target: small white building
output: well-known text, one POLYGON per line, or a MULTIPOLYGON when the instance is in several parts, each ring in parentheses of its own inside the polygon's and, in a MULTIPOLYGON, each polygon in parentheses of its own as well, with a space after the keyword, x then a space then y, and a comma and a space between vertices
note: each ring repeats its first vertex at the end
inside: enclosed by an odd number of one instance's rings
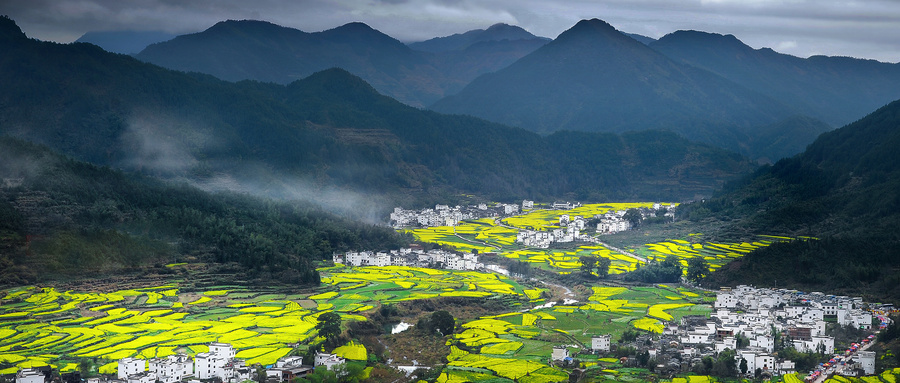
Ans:
POLYGON ((209 352, 196 354, 194 360, 194 369, 196 377, 201 380, 218 377, 226 381, 235 376, 235 368, 243 367, 242 362, 234 361, 235 352, 230 344, 220 343, 214 342, 209 344, 209 352))
POLYGON ((597 352, 606 352, 610 351, 611 347, 611 335, 607 334, 606 335, 594 336, 591 341, 591 347, 592 351, 597 352))
POLYGON ((171 355, 165 358, 157 358, 149 360, 149 372, 156 374, 158 380, 163 383, 175 383, 180 381, 187 376, 192 375, 193 371, 193 362, 189 356, 185 354, 179 354, 177 355, 171 355))
POLYGON ((158 377, 157 374, 145 371, 143 372, 129 375, 127 379, 127 383, 155 383, 158 377))
POLYGON ((551 361, 560 361, 565 359, 569 357, 569 352, 567 347, 563 346, 557 346, 559 347, 554 347, 552 350, 551 357, 551 361))
POLYGON ((875 352, 871 351, 859 351, 857 354, 857 358, 859 362, 860 367, 864 372, 865 375, 873 375, 875 372, 875 352))
POLYGON ((16 383, 44 383, 45 377, 43 373, 38 370, 29 368, 25 368, 18 371, 16 375, 16 383))
POLYGON ((337 366, 345 364, 345 359, 337 356, 333 354, 321 353, 317 353, 315 357, 314 362, 315 367, 321 366, 325 366, 329 370, 334 370, 337 366))
POLYGON ((534 201, 528 200, 523 200, 522 205, 522 209, 533 209, 534 203, 534 201))
POLYGON ((124 358, 119 360, 117 370, 117 375, 118 379, 123 380, 127 380, 130 375, 132 375, 144 372, 146 369, 146 361, 142 359, 130 358, 124 358))

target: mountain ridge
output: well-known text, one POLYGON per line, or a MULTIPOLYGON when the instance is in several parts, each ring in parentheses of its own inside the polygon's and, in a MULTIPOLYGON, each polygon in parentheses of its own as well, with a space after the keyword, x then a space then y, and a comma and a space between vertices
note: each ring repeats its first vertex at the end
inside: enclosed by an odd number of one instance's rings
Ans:
POLYGON ((794 114, 791 108, 713 74, 690 66, 678 64, 647 46, 623 34, 601 19, 583 20, 551 42, 507 67, 496 72, 479 77, 458 94, 443 99, 432 105, 433 109, 442 112, 468 114, 542 133, 548 133, 558 129, 619 132, 644 129, 649 126, 659 129, 671 129, 691 139, 722 146, 742 153, 760 155, 738 144, 747 141, 755 126, 771 124, 794 114))
POLYGON ((650 47, 677 61, 712 72, 750 89, 763 92, 780 101, 797 107, 798 111, 811 117, 819 119, 833 126, 845 125, 900 97, 900 91, 896 90, 900 80, 900 64, 881 63, 873 60, 838 57, 816 56, 805 59, 777 52, 769 48, 754 49, 732 35, 723 35, 699 31, 675 31, 652 43, 650 47))
POLYGON ((442 37, 437 37, 423 41, 406 44, 414 49, 427 52, 435 53, 460 50, 463 50, 475 44, 489 41, 514 40, 538 40, 549 41, 549 39, 536 36, 517 26, 513 26, 502 23, 497 23, 485 29, 478 29, 442 37))
POLYGON ((664 133, 641 137, 592 134, 589 139, 621 146, 605 154, 593 149, 571 155, 590 160, 599 171, 589 171, 580 161, 567 165, 578 177, 556 170, 566 163, 556 154, 567 153, 567 149, 530 132, 469 117, 443 115, 410 107, 375 92, 370 84, 342 69, 325 70, 285 86, 249 81, 231 83, 200 74, 171 71, 86 44, 66 45, 23 39, 2 46, 9 53, 0 60, 0 84, 11 91, 0 95, 0 103, 7 106, 0 128, 2 133, 38 142, 79 159, 172 179, 185 180, 211 190, 235 190, 285 198, 307 198, 376 217, 398 204, 423 205, 457 199, 463 191, 506 202, 526 198, 585 198, 655 199, 664 196, 688 199, 708 194, 726 179, 750 171, 753 166, 740 156, 664 133), (636 162, 617 153, 640 150, 642 142, 669 142, 669 149, 636 162), (697 183, 671 168, 690 167, 695 174, 711 174, 697 183), (686 157, 694 158, 687 166, 679 160, 686 157))

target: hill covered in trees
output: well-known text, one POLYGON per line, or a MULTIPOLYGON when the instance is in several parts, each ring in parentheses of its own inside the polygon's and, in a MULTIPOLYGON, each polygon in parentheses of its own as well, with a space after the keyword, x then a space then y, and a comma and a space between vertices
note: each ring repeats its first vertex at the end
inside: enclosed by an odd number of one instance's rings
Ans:
POLYGON ((754 234, 780 234, 790 236, 810 236, 818 239, 779 244, 755 252, 729 265, 713 275, 713 282, 727 284, 738 282, 769 286, 777 280, 778 285, 807 290, 825 289, 900 301, 900 207, 900 154, 896 149, 900 142, 900 101, 896 101, 843 128, 823 134, 801 154, 760 169, 753 176, 729 186, 719 195, 706 201, 685 206, 682 215, 699 224, 721 227, 721 235, 744 237, 754 234))
POLYGON ((315 262, 330 258, 332 252, 353 249, 379 249, 398 248, 405 240, 390 229, 354 222, 323 211, 309 204, 274 202, 237 194, 211 194, 183 184, 170 184, 146 176, 132 175, 70 159, 33 144, 7 137, 0 138, 0 284, 34 283, 48 279, 103 275, 180 262, 204 262, 234 265, 249 278, 274 278, 285 283, 318 284, 315 262))

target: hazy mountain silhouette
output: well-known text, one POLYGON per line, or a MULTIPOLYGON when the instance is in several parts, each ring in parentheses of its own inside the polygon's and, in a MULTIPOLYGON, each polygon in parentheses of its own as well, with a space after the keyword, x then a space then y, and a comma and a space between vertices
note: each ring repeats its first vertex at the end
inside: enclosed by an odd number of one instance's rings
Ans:
POLYGON ((587 131, 619 132, 651 128, 672 130, 690 139, 714 144, 758 157, 761 153, 756 148, 743 146, 755 136, 757 126, 773 124, 795 114, 791 108, 764 95, 747 89, 712 73, 675 62, 634 39, 623 34, 601 20, 583 20, 551 42, 506 68, 478 78, 459 93, 436 102, 431 108, 440 112, 467 114, 544 133, 565 129, 587 131))
POLYGON ((663 37, 649 46, 677 61, 710 71, 753 90, 767 95, 783 103, 793 106, 798 112, 824 121, 834 126, 840 126, 856 120, 891 101, 900 98, 900 64, 883 63, 872 60, 837 57, 815 56, 805 59, 776 52, 769 48, 753 49, 733 36, 694 31, 678 31, 663 37))
POLYGON ((438 37, 420 42, 415 42, 407 45, 416 50, 435 53, 439 52, 456 51, 463 50, 475 44, 485 42, 528 40, 537 40, 547 42, 551 39, 536 36, 517 26, 512 26, 507 24, 499 23, 493 25, 486 29, 478 29, 459 34, 443 37, 438 37))
POLYGON ((169 40, 177 36, 176 35, 160 31, 94 31, 85 33, 74 42, 80 42, 91 43, 98 46, 110 52, 124 54, 136 54, 152 44, 169 40))
POLYGON ((168 178, 183 179, 206 187, 255 192, 292 198, 317 198, 328 196, 345 205, 385 203, 383 197, 396 200, 446 200, 465 192, 506 200, 529 198, 639 199, 690 198, 709 193, 728 179, 752 169, 742 157, 709 146, 691 143, 670 133, 656 132, 629 135, 564 133, 545 138, 533 133, 469 117, 443 115, 410 107, 380 94, 362 80, 339 68, 322 71, 286 86, 247 81, 231 83, 208 76, 167 70, 123 55, 111 54, 88 44, 56 44, 27 39, 9 18, 0 24, 0 45, 6 53, 0 61, 0 83, 7 91, 0 95, 0 104, 5 106, 1 128, 3 133, 42 143, 58 151, 90 162, 136 170, 168 178))

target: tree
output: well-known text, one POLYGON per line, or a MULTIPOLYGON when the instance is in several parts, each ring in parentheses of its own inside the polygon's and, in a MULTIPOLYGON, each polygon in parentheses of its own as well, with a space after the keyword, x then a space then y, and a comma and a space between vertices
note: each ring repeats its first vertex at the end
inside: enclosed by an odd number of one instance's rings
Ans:
POLYGON ((315 327, 318 331, 319 335, 325 338, 325 343, 330 347, 336 347, 340 341, 341 329, 341 319, 339 315, 333 312, 328 312, 320 315, 318 318, 318 322, 315 327))
POLYGON ((590 274, 597 265, 598 258, 591 256, 581 256, 580 259, 581 264, 580 269, 583 273, 590 274))
POLYGON ((748 364, 746 359, 742 358, 741 359, 740 366, 739 366, 742 376, 747 374, 748 369, 748 364))
POLYGON ((448 312, 444 310, 439 310, 432 314, 430 322, 434 329, 440 332, 441 335, 444 336, 452 334, 455 327, 455 320, 453 316, 448 312))
POLYGON ((688 266, 686 278, 692 282, 697 283, 707 276, 709 272, 709 266, 704 257, 697 257, 691 258, 688 262, 688 266))
POLYGON ((737 367, 735 364, 736 351, 727 348, 721 352, 720 352, 712 369, 712 374, 721 377, 734 377, 737 373, 737 367))
POLYGON ((600 278, 607 278, 611 264, 611 260, 604 257, 600 257, 597 262, 597 273, 600 278))
POLYGON ((78 362, 78 370, 81 374, 82 377, 87 378, 92 372, 93 364, 91 360, 86 358, 84 359, 80 359, 78 362))
POLYGON ((643 219, 642 214, 639 209, 633 208, 632 209, 628 209, 622 218, 630 222, 633 227, 639 227, 643 219))

